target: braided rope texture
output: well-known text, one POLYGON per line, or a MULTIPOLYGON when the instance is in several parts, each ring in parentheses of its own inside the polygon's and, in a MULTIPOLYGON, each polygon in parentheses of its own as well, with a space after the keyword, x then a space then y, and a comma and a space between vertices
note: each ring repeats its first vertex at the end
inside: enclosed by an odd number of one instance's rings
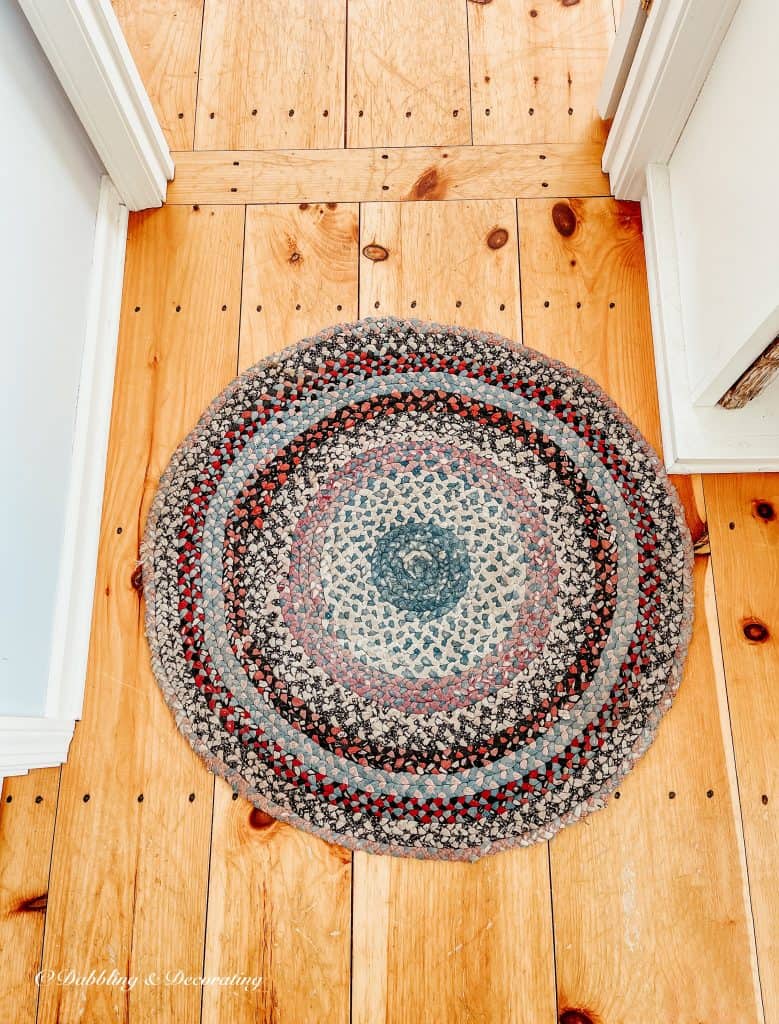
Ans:
POLYGON ((648 746, 679 685, 692 625, 692 546, 678 498, 657 457, 635 427, 594 382, 563 364, 492 334, 416 321, 372 318, 327 329, 245 371, 217 398, 172 457, 149 513, 142 549, 147 634, 155 674, 180 729, 207 765, 268 814, 350 848, 424 858, 467 859, 547 838, 603 804, 648 746))

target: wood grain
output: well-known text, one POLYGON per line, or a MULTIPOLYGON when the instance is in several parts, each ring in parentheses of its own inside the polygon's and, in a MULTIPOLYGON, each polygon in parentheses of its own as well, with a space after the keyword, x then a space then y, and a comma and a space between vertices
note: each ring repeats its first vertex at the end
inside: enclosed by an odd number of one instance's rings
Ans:
POLYGON ((167 203, 267 203, 397 201, 531 197, 608 196, 609 181, 601 172, 602 146, 589 143, 545 146, 434 147, 307 151, 190 153, 175 153, 176 175, 168 190, 167 203))
POLYGON ((476 144, 569 142, 598 141, 605 139, 606 129, 595 108, 605 63, 615 33, 611 0, 566 3, 559 0, 502 0, 489 4, 468 3, 473 114, 473 139, 476 144))
POLYGON ((519 339, 521 334, 515 203, 509 199, 431 204, 364 204, 361 209, 360 316, 396 315, 495 331, 519 339), (366 256, 366 246, 377 245, 388 251, 387 259, 376 261, 366 256))
POLYGON ((193 149, 196 94, 204 0, 112 0, 112 4, 143 82, 171 149, 193 149))
POLYGON ((549 884, 546 844, 489 857, 473 864, 410 860, 356 853, 354 875, 353 1024, 415 1024, 436 1021, 458 1024, 480 1021, 507 1024, 552 1024, 556 1020, 549 884))
POLYGON ((344 77, 346 34, 346 6, 344 0, 287 0, 283 5, 269 0, 205 0, 205 6, 195 142, 195 149, 231 149, 326 148, 342 146, 344 129, 344 77))
POLYGON ((706 476, 704 486, 711 527, 712 560, 740 793, 766 1019, 767 1024, 779 1023, 779 896, 776 883, 779 852, 779 598, 779 477, 775 473, 737 476, 706 476))
POLYGON ((620 799, 611 799, 606 809, 559 833, 550 843, 558 987, 561 1013, 575 1009, 587 1015, 577 1019, 632 1024, 647 1021, 672 1021, 676 1024, 722 1021, 756 1024, 761 1020, 732 751, 719 652, 719 640, 708 559, 698 558, 695 565, 696 623, 683 682, 673 708, 666 716, 651 748, 620 787, 620 799))
POLYGON ((332 323, 357 319, 358 229, 358 208, 355 204, 305 204, 250 207, 247 212, 239 369, 244 369, 271 353, 332 323))
POLYGON ((441 145, 471 143, 467 19, 465 4, 448 0, 432 0, 422 5, 417 0, 348 0, 348 80, 347 143, 351 147, 441 145))
POLYGON ((49 884, 49 874, 60 772, 59 768, 49 768, 6 779, 3 785, 0 807, 0 962, 2 966, 2 983, 0 987, 0 1020, 23 1024, 35 1024, 38 994, 35 976, 40 968, 49 884))
MULTIPOLYGON (((152 676, 143 628, 143 607, 134 576, 144 519, 159 477, 176 445, 236 370, 243 211, 235 208, 165 209, 131 216, 85 705, 62 776, 54 847, 43 968, 139 975, 177 970, 199 977, 202 971, 205 902, 214 781, 179 732, 152 676)), ((41 990, 40 1024, 74 1020, 199 1020, 201 991, 191 985, 138 985, 128 992, 116 985, 48 985, 41 990)))
POLYGON ((659 418, 639 204, 602 199, 575 199, 559 201, 519 201, 520 262, 522 273, 522 311, 526 344, 564 361, 596 380, 630 417, 658 453, 661 449, 659 418))
POLYGON ((242 799, 233 800, 229 785, 218 779, 216 791, 205 966, 205 976, 247 975, 263 979, 258 986, 209 987, 204 990, 203 1024, 263 1022, 298 1024, 321 1021, 343 1024, 349 1021, 351 853, 326 843, 288 825, 277 822, 242 799))
MULTIPOLYGON (((354 854, 352 1014, 355 1024, 415 1024, 424 1020, 456 1024, 475 1021, 500 1021, 505 1024, 529 1020, 549 1024, 556 1020, 547 849, 542 844, 492 857, 475 864, 418 861, 354 854)), ((360 315, 391 314, 480 326, 519 336, 519 299, 514 202, 505 201, 438 204, 377 204, 361 207, 361 250, 376 244, 388 249, 388 258, 377 262, 361 255, 360 315), (495 250, 486 241, 495 229, 507 231, 505 244, 495 250)))

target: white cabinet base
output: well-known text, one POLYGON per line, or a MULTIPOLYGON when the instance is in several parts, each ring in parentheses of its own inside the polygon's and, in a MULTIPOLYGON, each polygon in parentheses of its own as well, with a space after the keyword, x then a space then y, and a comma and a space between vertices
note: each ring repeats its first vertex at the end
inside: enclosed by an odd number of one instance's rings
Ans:
POLYGON ((665 164, 650 164, 646 173, 646 193, 642 201, 642 209, 661 423, 666 465, 669 471, 677 473, 718 472, 779 471, 779 380, 775 382, 743 409, 735 410, 694 405, 689 385, 672 205, 668 169, 665 164))

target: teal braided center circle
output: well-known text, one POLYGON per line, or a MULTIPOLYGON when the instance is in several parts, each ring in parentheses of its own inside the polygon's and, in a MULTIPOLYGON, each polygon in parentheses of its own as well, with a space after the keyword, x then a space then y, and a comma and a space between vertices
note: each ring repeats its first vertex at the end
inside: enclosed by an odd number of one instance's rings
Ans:
POLYGON ((407 522, 392 529, 379 539, 370 560, 372 581, 383 598, 402 610, 437 617, 445 614, 454 607, 466 591, 471 575, 469 554, 465 544, 453 531, 431 523, 407 522))

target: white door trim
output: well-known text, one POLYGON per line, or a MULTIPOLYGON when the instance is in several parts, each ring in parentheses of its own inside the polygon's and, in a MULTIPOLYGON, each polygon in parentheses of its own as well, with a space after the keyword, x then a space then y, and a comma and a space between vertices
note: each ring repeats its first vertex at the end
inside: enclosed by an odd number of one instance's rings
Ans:
POLYGON ((608 60, 597 103, 597 109, 601 119, 608 120, 614 117, 646 22, 647 10, 642 0, 625 0, 616 35, 608 60))
POLYGON ((668 165, 739 6, 741 0, 653 0, 620 99, 603 156, 603 169, 608 173, 615 198, 641 202, 663 445, 667 470, 677 473, 779 471, 779 416, 775 407, 775 387, 737 411, 695 404, 690 380, 684 331, 683 302, 668 165))
POLYGON ((104 175, 100 187, 87 314, 87 324, 79 384, 63 542, 58 571, 57 592, 44 716, 0 716, 0 777, 64 762, 76 720, 81 714, 87 664, 113 390, 127 231, 128 211, 110 178, 104 175))
POLYGON ((85 338, 78 395, 64 536, 59 567, 45 710, 42 716, 0 716, 0 777, 65 762, 76 719, 81 716, 90 634, 123 279, 128 211, 161 206, 174 171, 170 152, 109 0, 17 0, 107 172, 100 185, 85 338))
POLYGON ((60 561, 45 712, 47 717, 77 719, 81 714, 88 651, 112 402, 124 266, 128 212, 110 178, 106 176, 101 181, 87 317, 87 329, 80 376, 62 552, 60 561))
POLYGON ((668 471, 677 473, 779 471, 779 419, 776 408, 775 391, 768 389, 742 409, 728 410, 718 406, 694 406, 691 396, 685 340, 675 232, 668 167, 663 164, 653 164, 646 169, 646 191, 642 201, 642 213, 663 447, 668 471))
POLYGON ((655 0, 650 9, 617 109, 603 156, 603 170, 609 174, 612 191, 616 198, 640 201, 644 193, 646 169, 650 164, 666 164, 671 156, 737 8, 741 0, 655 0))
POLYGON ((173 176, 174 168, 168 147, 109 0, 19 0, 20 5, 126 207, 135 210, 160 206, 165 199, 167 183, 173 176))

